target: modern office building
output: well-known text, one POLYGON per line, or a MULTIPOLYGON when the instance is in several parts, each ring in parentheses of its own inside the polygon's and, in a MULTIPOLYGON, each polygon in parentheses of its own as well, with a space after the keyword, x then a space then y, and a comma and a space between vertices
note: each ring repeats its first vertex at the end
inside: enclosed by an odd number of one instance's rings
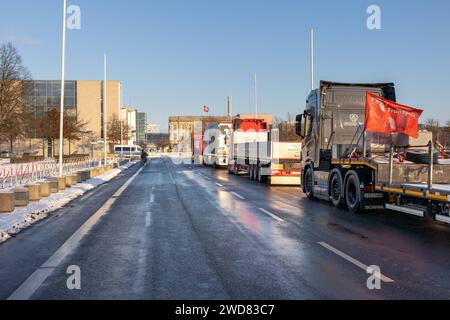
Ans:
POLYGON ((144 112, 137 112, 136 131, 136 140, 138 145, 145 146, 147 143, 146 135, 147 119, 147 114, 144 112))
POLYGON ((131 145, 136 145, 137 143, 137 110, 133 108, 129 107, 125 107, 120 111, 122 111, 121 118, 128 126, 129 130, 129 139, 128 141, 124 141, 124 144, 131 145))
MULTIPOLYGON (((86 130, 101 138, 103 137, 103 118, 105 106, 103 88, 103 81, 95 80, 80 80, 76 81, 66 81, 65 86, 65 91, 64 108, 67 113, 80 119, 88 122, 86 130)), ((33 94, 28 100, 28 111, 33 112, 37 118, 41 118, 47 110, 54 109, 60 110, 60 103, 61 85, 60 81, 45 81, 38 80, 30 82, 35 89, 29 91, 33 94)), ((107 92, 106 110, 107 122, 110 121, 114 114, 117 116, 119 112, 120 82, 111 80, 107 82, 106 88, 107 92)))
POLYGON ((128 141, 124 141, 125 144, 132 145, 140 145, 145 146, 147 143, 146 133, 147 119, 147 115, 145 112, 141 112, 134 108, 128 107, 123 107, 121 114, 121 119, 128 125, 130 132, 129 131, 130 136, 128 141))
MULTIPOLYGON (((103 138, 103 118, 106 112, 106 122, 110 121, 114 115, 118 116, 120 108, 120 82, 113 80, 107 81, 106 86, 107 94, 106 101, 104 101, 104 91, 103 81, 99 80, 77 80, 77 81, 65 81, 65 91, 64 108, 67 115, 77 117, 77 119, 87 122, 86 129, 86 137, 89 137, 89 141, 79 141, 73 144, 70 149, 72 153, 87 153, 91 148, 90 144, 103 138)), ((27 82, 30 86, 29 95, 27 98, 27 111, 35 115, 36 119, 42 118, 46 112, 52 109, 60 110, 61 81, 47 80, 35 80, 27 82)), ((52 150, 51 147, 42 147, 42 140, 37 140, 30 144, 28 139, 25 143, 19 143, 19 150, 23 152, 29 152, 35 154, 47 153, 43 155, 47 157, 50 153, 57 154, 60 150, 52 150)), ((67 140, 65 143, 65 154, 69 149, 67 140)))
POLYGON ((146 131, 147 134, 157 134, 161 133, 160 130, 160 126, 156 124, 147 124, 146 131))

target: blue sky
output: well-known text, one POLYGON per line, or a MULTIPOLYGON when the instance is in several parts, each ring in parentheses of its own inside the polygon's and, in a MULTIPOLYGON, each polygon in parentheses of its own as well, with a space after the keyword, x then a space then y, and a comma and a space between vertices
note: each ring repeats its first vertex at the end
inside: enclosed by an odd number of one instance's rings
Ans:
MULTIPOLYGON (((260 112, 286 117, 287 113, 297 114, 302 110, 309 87, 309 28, 316 29, 316 79, 350 82, 396 82, 398 102, 427 110, 423 118, 434 117, 444 122, 450 119, 450 0, 413 1, 349 0, 344 1, 244 0, 68 0, 69 4, 80 5, 82 14, 82 30, 68 32, 67 61, 67 79, 100 79, 102 75, 102 57, 105 52, 109 60, 109 78, 122 81, 124 86, 124 102, 147 112, 151 121, 160 124, 166 131, 168 115, 201 115, 203 105, 209 105, 212 115, 226 114, 227 95, 233 95, 235 113, 253 113, 252 79, 254 71, 258 73, 260 112), (380 5, 382 12, 382 30, 369 31, 366 26, 366 8, 372 4, 380 5)), ((61 0, 19 0, 3 2, 0 23, 0 42, 14 41, 35 79, 58 79, 60 75, 61 0)))

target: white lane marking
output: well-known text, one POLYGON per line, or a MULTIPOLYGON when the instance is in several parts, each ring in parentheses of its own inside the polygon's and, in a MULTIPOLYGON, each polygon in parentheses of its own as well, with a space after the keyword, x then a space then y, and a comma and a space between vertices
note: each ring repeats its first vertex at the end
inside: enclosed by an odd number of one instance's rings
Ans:
POLYGON ((216 183, 217 186, 222 187, 223 187, 223 185, 219 183, 216 183))
POLYGON ((98 222, 103 216, 107 214, 110 208, 116 200, 136 178, 144 168, 140 168, 113 196, 113 198, 108 199, 101 208, 88 219, 46 262, 45 262, 17 289, 14 292, 7 300, 29 300, 32 296, 53 272, 59 264, 77 248, 80 242, 84 237, 98 222))
POLYGON ((210 179, 211 181, 211 179, 202 173, 198 172, 197 173, 198 175, 205 179, 209 181, 210 179))
POLYGON ((170 179, 172 183, 172 185, 176 185, 176 184, 175 180, 171 172, 168 168, 166 164, 166 168, 168 171, 167 170, 170 179))
MULTIPOLYGON (((330 251, 334 253, 344 259, 362 269, 363 269, 366 273, 368 269, 370 267, 357 260, 339 250, 328 244, 324 242, 319 242, 318 244, 330 251)), ((390 283, 394 282, 394 280, 381 274, 380 276, 380 280, 386 283, 390 283)))
POLYGON ((136 276, 136 278, 133 285, 133 292, 137 294, 142 294, 144 291, 145 279, 147 272, 147 250, 145 249, 140 249, 139 251, 138 266, 138 270, 136 276))
POLYGON ((151 223, 151 212, 147 212, 146 217, 146 222, 145 227, 148 228, 150 227, 151 223))
POLYGON ((258 208, 260 211, 271 217, 279 222, 283 222, 286 221, 276 215, 268 211, 263 208, 258 208))
POLYGON ((154 194, 151 194, 150 201, 150 203, 154 203, 155 199, 154 198, 154 194))
POLYGON ((232 194, 242 200, 245 200, 245 198, 237 193, 235 192, 231 192, 232 194))

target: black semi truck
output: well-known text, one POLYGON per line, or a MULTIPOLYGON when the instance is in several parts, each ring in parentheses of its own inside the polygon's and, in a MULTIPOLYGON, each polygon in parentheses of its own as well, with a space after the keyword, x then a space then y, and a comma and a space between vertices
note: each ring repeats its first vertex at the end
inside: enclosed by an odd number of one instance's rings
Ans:
POLYGON ((302 179, 301 183, 303 191, 309 198, 318 198, 329 201, 337 207, 345 207, 354 212, 376 209, 388 209, 423 217, 428 217, 444 223, 450 223, 450 161, 437 158, 432 139, 424 141, 420 139, 414 141, 403 135, 372 134, 364 132, 366 93, 370 92, 389 100, 396 102, 395 88, 394 83, 356 84, 321 81, 319 88, 311 92, 307 99, 306 106, 303 114, 297 116, 296 131, 303 139, 301 158, 302 168, 302 179))

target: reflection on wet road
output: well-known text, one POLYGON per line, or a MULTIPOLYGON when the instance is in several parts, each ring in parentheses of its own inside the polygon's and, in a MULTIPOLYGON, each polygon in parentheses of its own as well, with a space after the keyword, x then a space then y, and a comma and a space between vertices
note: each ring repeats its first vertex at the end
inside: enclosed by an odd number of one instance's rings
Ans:
MULTIPOLYGON (((170 159, 154 159, 143 170, 111 207, 108 214, 82 239, 78 245, 33 294, 32 298, 43 299, 61 298, 66 299, 104 298, 139 299, 403 299, 450 299, 450 275, 447 267, 450 263, 450 228, 411 217, 385 212, 375 212, 356 215, 334 208, 326 203, 305 199, 299 187, 272 187, 251 182, 247 178, 230 175, 225 171, 187 164, 173 164, 170 159), (83 290, 70 292, 66 287, 66 268, 70 265, 78 265, 82 271, 83 290), (371 275, 366 272, 368 266, 380 267, 381 290, 368 290, 367 281, 371 275)), ((55 219, 19 236, 22 243, 28 241, 49 241, 38 232, 69 228, 55 219)), ((33 268, 16 271, 19 280, 13 281, 0 294, 5 297, 26 280, 33 268)), ((78 211, 95 213, 88 201, 106 202, 110 196, 106 191, 102 196, 78 204, 78 211)), ((20 242, 13 242, 0 248, 0 260, 13 250, 20 250, 20 242)), ((39 258, 34 258, 31 265, 38 267, 51 250, 38 251, 39 258)), ((13 264, 5 263, 5 273, 12 272, 13 264)), ((61 243, 64 236, 53 235, 61 243)), ((113 193, 115 187, 113 182, 109 187, 113 193)))

